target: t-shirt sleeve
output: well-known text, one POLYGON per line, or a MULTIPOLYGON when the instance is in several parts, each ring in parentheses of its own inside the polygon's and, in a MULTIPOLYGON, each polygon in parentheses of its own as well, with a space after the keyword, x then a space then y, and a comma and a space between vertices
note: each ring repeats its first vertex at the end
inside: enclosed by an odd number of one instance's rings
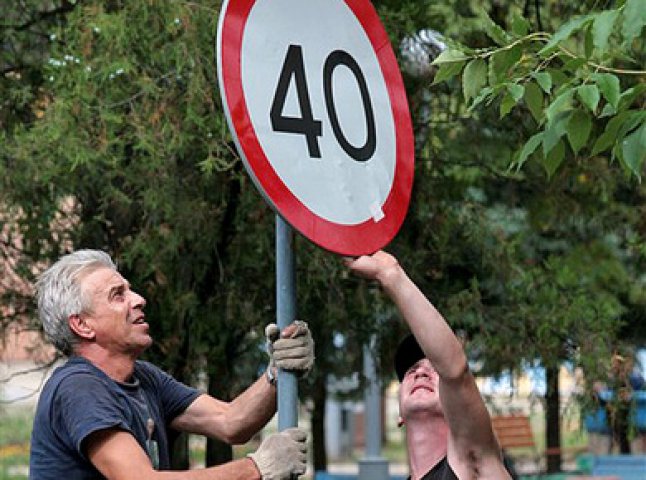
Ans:
POLYGON ((124 411, 124 405, 104 381, 90 374, 76 374, 61 381, 52 409, 53 422, 61 429, 67 432, 68 436, 72 443, 71 447, 85 457, 84 447, 83 443, 91 433, 108 428, 118 428, 132 433, 126 418, 127 412, 124 411))
POLYGON ((189 406, 202 392, 194 388, 188 386, 178 381, 171 376, 152 364, 142 362, 147 369, 154 375, 158 388, 159 396, 163 410, 165 419, 169 423, 176 417, 185 411, 189 406))

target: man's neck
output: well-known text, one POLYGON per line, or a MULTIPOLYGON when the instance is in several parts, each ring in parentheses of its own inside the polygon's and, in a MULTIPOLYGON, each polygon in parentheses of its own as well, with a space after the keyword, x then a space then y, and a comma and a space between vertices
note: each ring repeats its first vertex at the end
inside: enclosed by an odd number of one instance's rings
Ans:
POLYGON ((447 449, 449 430, 444 417, 434 416, 421 419, 412 418, 406 421, 406 441, 407 445, 409 466, 412 480, 419 480, 439 462, 447 453, 447 449))
POLYGON ((94 344, 82 346, 77 350, 76 354, 88 360, 95 366, 101 370, 109 377, 118 382, 124 382, 131 378, 134 368, 135 363, 137 356, 122 354, 115 354, 99 348, 94 344))

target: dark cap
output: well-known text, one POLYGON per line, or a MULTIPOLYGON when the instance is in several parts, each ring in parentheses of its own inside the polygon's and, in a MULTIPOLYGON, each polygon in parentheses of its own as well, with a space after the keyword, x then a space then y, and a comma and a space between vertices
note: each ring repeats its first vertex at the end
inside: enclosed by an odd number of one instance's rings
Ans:
POLYGON ((414 337, 411 333, 403 339, 397 348, 394 359, 394 367, 399 380, 401 382, 409 368, 421 359, 425 358, 425 355, 414 337))

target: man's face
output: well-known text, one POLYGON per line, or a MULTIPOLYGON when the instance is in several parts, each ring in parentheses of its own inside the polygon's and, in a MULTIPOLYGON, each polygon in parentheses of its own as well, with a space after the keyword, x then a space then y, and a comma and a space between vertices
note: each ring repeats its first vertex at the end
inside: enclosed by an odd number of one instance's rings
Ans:
POLYGON ((130 289, 129 283, 116 271, 109 268, 99 268, 81 279, 81 289, 86 299, 90 301, 91 305, 90 311, 80 314, 93 329, 95 342, 110 353, 124 353, 137 355, 152 344, 152 339, 149 334, 149 325, 145 322, 143 310, 146 303, 144 298, 130 289))
POLYGON ((415 415, 442 414, 442 408, 440 403, 439 390, 439 376, 428 359, 425 358, 420 360, 408 369, 401 383, 399 393, 400 415, 404 422, 415 415))

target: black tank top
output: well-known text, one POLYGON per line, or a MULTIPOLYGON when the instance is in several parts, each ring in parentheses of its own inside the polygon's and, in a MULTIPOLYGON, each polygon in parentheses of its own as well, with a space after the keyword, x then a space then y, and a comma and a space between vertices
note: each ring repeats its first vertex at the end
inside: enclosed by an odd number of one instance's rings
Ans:
POLYGON ((455 474, 449 465, 446 456, 441 461, 432 468, 421 480, 459 480, 455 474))

